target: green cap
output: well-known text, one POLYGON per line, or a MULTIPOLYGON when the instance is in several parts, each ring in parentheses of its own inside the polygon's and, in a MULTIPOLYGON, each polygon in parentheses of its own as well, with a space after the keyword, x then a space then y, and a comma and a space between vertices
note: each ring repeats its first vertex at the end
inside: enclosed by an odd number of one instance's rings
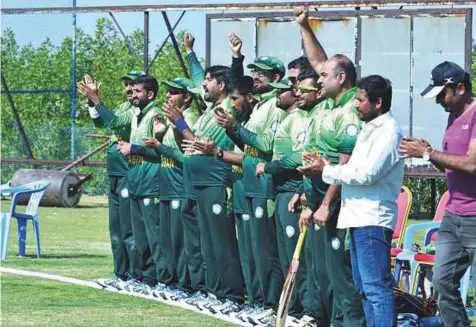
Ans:
POLYGON ((199 93, 199 89, 195 87, 194 83, 190 80, 186 78, 176 78, 170 81, 165 81, 161 82, 171 87, 178 89, 185 90, 188 92, 196 94, 199 93))
POLYGON ((284 74, 285 73, 285 69, 284 65, 280 59, 276 57, 268 56, 258 57, 254 62, 254 63, 247 65, 247 68, 251 69, 272 70, 277 70, 283 73, 284 74))
POLYGON ((284 77, 284 78, 279 81, 280 82, 268 83, 268 86, 272 87, 274 89, 292 89, 292 84, 289 80, 288 77, 284 77))
POLYGON ((121 75, 121 80, 135 80, 142 76, 145 76, 146 74, 145 72, 141 71, 129 71, 128 73, 122 76, 121 75))

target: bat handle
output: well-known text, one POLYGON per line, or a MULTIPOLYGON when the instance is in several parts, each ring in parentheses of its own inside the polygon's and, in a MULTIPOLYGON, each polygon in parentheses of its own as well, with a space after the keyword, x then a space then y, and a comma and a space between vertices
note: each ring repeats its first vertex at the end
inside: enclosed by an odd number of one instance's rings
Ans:
POLYGON ((295 250, 293 255, 293 259, 299 260, 302 249, 307 232, 307 227, 304 227, 301 233, 300 234, 295 250))

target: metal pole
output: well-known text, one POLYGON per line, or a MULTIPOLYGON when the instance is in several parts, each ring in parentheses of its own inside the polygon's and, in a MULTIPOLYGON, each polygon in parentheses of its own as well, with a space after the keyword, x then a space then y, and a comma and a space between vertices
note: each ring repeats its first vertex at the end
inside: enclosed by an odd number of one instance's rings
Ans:
POLYGON ((127 47, 130 53, 132 54, 134 53, 129 39, 125 34, 116 19, 112 12, 109 12, 110 15, 119 31, 123 37, 125 41, 127 47))
MULTIPOLYGON (((182 69, 185 77, 190 78, 187 68, 181 54, 179 46, 172 29, 167 13, 164 11, 162 11, 163 18, 169 32, 170 36, 172 42, 178 59, 182 69)), ((200 101, 199 97, 195 97, 194 100, 198 110, 201 112, 205 109, 205 104, 200 101)))
POLYGON ((163 18, 168 30, 178 59, 182 69, 185 77, 189 78, 189 74, 181 54, 180 49, 172 29, 167 13, 164 11, 162 11, 163 18))
POLYGON ((28 159, 34 159, 34 157, 32 151, 22 124, 20 119, 19 114, 15 106, 12 98, 5 78, 3 72, 1 72, 1 81, 11 108, 13 116, 17 124, 20 133, 20 137, 27 152, 27 155, 28 159))
POLYGON ((72 69, 71 92, 71 137, 70 141, 71 145, 70 154, 70 159, 74 161, 75 155, 75 138, 76 128, 75 124, 76 116, 76 9, 76 0, 73 0, 73 10, 72 19, 73 29, 72 52, 72 69))
MULTIPOLYGON (((314 1, 251 3, 205 3, 183 4, 149 5, 107 6, 84 6, 78 7, 76 11, 80 13, 117 12, 174 11, 190 10, 209 11, 258 10, 279 10, 292 9, 298 6, 307 6, 311 8, 346 8, 354 10, 357 7, 389 7, 412 6, 471 6, 476 4, 476 0, 327 0, 314 0, 314 1)), ((73 12, 71 7, 30 7, 26 8, 2 8, 0 13, 5 14, 42 13, 60 13, 73 12)))
POLYGON ((183 17, 186 12, 187 11, 183 11, 181 15, 174 25, 172 29, 173 30, 169 32, 166 38, 161 45, 154 56, 149 65, 148 69, 150 69, 153 65, 155 61, 159 55, 163 48, 166 44, 168 40, 183 17))
POLYGON ((144 41, 143 60, 143 71, 146 72, 148 71, 148 57, 149 37, 149 12, 147 11, 145 12, 144 13, 144 41))

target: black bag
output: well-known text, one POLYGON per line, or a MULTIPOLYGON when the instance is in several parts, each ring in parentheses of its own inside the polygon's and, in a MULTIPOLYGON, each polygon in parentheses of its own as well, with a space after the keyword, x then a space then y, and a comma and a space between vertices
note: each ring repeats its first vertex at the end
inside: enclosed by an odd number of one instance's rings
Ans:
POLYGON ((438 314, 438 310, 436 300, 433 296, 428 299, 423 299, 423 298, 411 295, 397 288, 393 288, 394 297, 395 297, 397 313, 411 313, 416 314, 419 318, 436 316, 438 314))

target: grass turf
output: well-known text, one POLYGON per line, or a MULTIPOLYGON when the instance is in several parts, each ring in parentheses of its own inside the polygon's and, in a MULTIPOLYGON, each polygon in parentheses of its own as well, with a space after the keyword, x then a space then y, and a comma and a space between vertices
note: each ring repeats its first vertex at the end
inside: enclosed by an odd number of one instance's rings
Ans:
MULTIPOLYGON (((145 325, 168 326, 233 326, 227 323, 179 308, 165 305, 153 301, 96 290, 52 281, 2 274, 1 293, 2 326, 134 326, 145 325)), ((42 257, 39 261, 35 255, 35 246, 31 225, 28 226, 27 243, 27 255, 24 259, 17 256, 18 245, 15 218, 11 224, 7 260, 1 263, 5 267, 31 270, 86 280, 112 276, 112 257, 109 240, 107 209, 107 198, 83 196, 79 207, 73 209, 61 208, 40 208, 40 230, 42 249, 42 257)), ((1 201, 1 211, 9 211, 10 201, 1 201)), ((423 232, 416 234, 416 238, 420 244, 423 232)), ((423 220, 409 220, 410 224, 424 222, 423 220)), ((476 326, 476 320, 472 320, 472 326, 476 326)))
MULTIPOLYGON (((228 323, 179 308, 144 299, 101 291, 93 289, 52 281, 11 275, 3 273, 1 277, 1 296, 2 326, 159 326, 234 326, 228 323)), ((40 208, 40 228, 42 255, 40 260, 36 259, 35 245, 31 225, 28 225, 27 240, 27 257, 18 258, 17 226, 15 218, 11 224, 7 260, 1 263, 3 267, 31 270, 86 280, 112 276, 112 257, 109 240, 106 198, 84 196, 81 201, 81 206, 73 209, 59 208, 40 208)), ((9 211, 10 201, 1 201, 2 211, 9 211)))

